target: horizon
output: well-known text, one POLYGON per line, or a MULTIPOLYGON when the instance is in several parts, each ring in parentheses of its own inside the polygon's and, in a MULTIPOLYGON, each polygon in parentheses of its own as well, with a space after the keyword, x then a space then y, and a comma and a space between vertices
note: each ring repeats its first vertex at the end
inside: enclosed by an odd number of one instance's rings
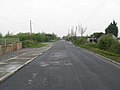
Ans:
MULTIPOLYGON (((120 13, 118 12, 120 9, 120 1, 118 0, 113 0, 115 1, 109 0, 91 0, 93 1, 85 0, 57 0, 59 1, 54 0, 48 1, 50 0, 17 0, 19 1, 14 0, 8 1, 10 0, 1 0, 0 3, 0 9, 1 13, 0 18, 0 31, 3 35, 7 34, 8 31, 14 34, 21 32, 25 33, 26 32, 30 32, 30 19, 32 22, 32 27, 33 33, 45 32, 48 33, 54 33, 61 37, 64 36, 66 36, 68 33, 68 29, 72 28, 72 27, 77 25, 80 24, 87 27, 87 29, 84 35, 90 35, 94 33, 95 32, 105 32, 105 28, 107 28, 110 23, 111 23, 113 19, 116 21, 119 30, 120 27, 120 13)), ((120 38, 120 31, 119 31, 118 35, 120 38)), ((79 36, 80 34, 78 33, 77 35, 79 36)))

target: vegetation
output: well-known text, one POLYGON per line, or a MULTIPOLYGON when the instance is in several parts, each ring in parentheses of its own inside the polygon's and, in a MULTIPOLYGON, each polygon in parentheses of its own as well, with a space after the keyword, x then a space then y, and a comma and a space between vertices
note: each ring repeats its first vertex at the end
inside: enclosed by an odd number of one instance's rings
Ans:
POLYGON ((79 37, 73 36, 75 37, 68 35, 65 37, 64 35, 64 39, 68 40, 75 44, 76 45, 89 50, 104 56, 113 60, 120 62, 120 41, 119 43, 117 39, 118 33, 118 29, 117 24, 113 19, 113 21, 105 30, 105 34, 101 32, 96 32, 91 35, 92 36, 86 37, 82 37, 84 36, 79 37))
POLYGON ((9 44, 15 43, 19 42, 19 38, 7 38, 3 37, 1 38, 0 39, 0 45, 5 46, 9 44))
POLYGON ((112 45, 111 50, 111 51, 115 53, 120 54, 120 43, 116 43, 112 45))
POLYGON ((16 37, 21 39, 19 40, 23 42, 23 47, 40 47, 45 45, 43 44, 42 46, 42 42, 48 42, 55 41, 59 38, 54 34, 50 34, 40 33, 35 33, 37 34, 34 33, 30 35, 29 33, 20 33, 15 36, 16 37))
POLYGON ((88 50, 101 55, 108 58, 118 62, 120 62, 120 54, 119 54, 112 52, 107 51, 99 49, 98 47, 97 49, 97 44, 89 43, 91 44, 81 45, 79 46, 88 50))
POLYGON ((95 37, 97 39, 100 37, 105 33, 102 32, 96 32, 92 34, 91 37, 95 37))
POLYGON ((31 40, 35 41, 36 42, 49 42, 53 40, 57 40, 58 38, 55 34, 51 34, 39 33, 34 33, 30 35, 29 33, 20 33, 14 36, 15 37, 16 37, 20 39, 20 41, 31 40))
POLYGON ((112 34, 116 36, 117 38, 118 34, 118 29, 117 24, 113 19, 113 21, 105 30, 105 34, 112 34))
POLYGON ((84 27, 80 24, 79 23, 77 28, 76 26, 76 29, 81 35, 81 38, 87 29, 87 27, 84 27), (77 30, 77 29, 78 29, 79 30, 77 30))
POLYGON ((13 35, 13 34, 9 32, 3 37, 2 37, 0 42, 3 43, 4 43, 3 39, 11 40, 16 39, 18 40, 19 37, 20 42, 23 42, 23 46, 24 48, 29 47, 37 48, 38 47, 44 46, 47 45, 42 43, 44 42, 51 42, 55 41, 59 39, 60 38, 56 37, 58 36, 53 33, 52 34, 40 33, 31 33, 33 34, 27 33, 18 33, 17 35, 13 35))
POLYGON ((103 35, 98 42, 98 47, 103 50, 111 51, 112 50, 112 46, 116 44, 117 42, 117 40, 113 38, 112 34, 106 34, 108 35, 103 35))
POLYGON ((83 45, 87 43, 87 38, 85 37, 80 37, 82 38, 77 38, 77 40, 75 40, 75 44, 78 45, 83 45))
POLYGON ((36 42, 32 40, 25 40, 27 41, 23 41, 23 48, 29 47, 30 48, 39 48, 47 45, 47 44, 36 42))

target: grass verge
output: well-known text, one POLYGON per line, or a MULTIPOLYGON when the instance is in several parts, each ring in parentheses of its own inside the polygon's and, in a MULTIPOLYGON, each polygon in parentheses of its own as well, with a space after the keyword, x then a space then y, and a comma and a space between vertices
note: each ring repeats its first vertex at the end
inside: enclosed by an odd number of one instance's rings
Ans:
POLYGON ((39 48, 47 45, 49 44, 44 43, 36 42, 32 40, 26 40, 22 42, 23 44, 23 48, 39 48))
POLYGON ((48 45, 46 44, 40 43, 38 44, 28 44, 27 47, 32 48, 38 48, 48 45))
POLYGON ((110 52, 102 50, 101 50, 97 48, 96 47, 94 44, 88 45, 90 44, 85 44, 87 45, 81 45, 79 46, 88 50, 101 55, 115 61, 120 63, 120 54, 117 54, 110 52), (94 46, 94 47, 93 48, 93 46, 94 46))

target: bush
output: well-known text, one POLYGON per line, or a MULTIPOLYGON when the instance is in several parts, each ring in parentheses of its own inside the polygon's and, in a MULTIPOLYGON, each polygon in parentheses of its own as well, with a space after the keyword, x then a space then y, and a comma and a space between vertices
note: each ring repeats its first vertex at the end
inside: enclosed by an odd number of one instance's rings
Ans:
POLYGON ((53 34, 55 33, 51 34, 39 33, 34 34, 36 33, 28 34, 30 33, 20 33, 18 34, 14 36, 12 36, 20 39, 20 41, 32 40, 36 42, 48 42, 52 40, 57 40, 58 39, 57 35, 53 34))
POLYGON ((112 51, 115 53, 120 54, 120 43, 115 43, 117 44, 112 45, 111 50, 112 51))
POLYGON ((23 44, 23 48, 30 47, 32 45, 37 44, 35 41, 31 40, 26 40, 22 42, 23 44))
POLYGON ((75 41, 75 44, 79 45, 83 45, 87 43, 87 38, 83 37, 80 38, 75 41))
POLYGON ((32 34, 32 40, 36 41, 37 42, 44 42, 45 40, 45 35, 43 34, 37 33, 39 34, 32 34))
POLYGON ((107 35, 102 36, 98 42, 98 47, 101 49, 106 50, 110 50, 112 46, 113 45, 117 43, 117 41, 113 38, 111 34, 107 35))
POLYGON ((37 42, 30 40, 25 40, 27 41, 23 41, 23 48, 38 48, 48 45, 46 44, 37 42))

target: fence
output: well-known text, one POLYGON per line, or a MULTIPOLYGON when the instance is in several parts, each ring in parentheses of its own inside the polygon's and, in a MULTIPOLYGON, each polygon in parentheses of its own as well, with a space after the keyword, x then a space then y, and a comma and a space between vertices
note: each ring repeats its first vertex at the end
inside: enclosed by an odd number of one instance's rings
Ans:
POLYGON ((20 42, 19 39, 20 38, 0 38, 0 45, 4 46, 8 46, 7 45, 16 43, 20 42))
POLYGON ((0 54, 3 54, 8 52, 12 52, 18 50, 22 48, 22 44, 23 43, 19 42, 19 38, 1 38, 0 41, 0 54))

